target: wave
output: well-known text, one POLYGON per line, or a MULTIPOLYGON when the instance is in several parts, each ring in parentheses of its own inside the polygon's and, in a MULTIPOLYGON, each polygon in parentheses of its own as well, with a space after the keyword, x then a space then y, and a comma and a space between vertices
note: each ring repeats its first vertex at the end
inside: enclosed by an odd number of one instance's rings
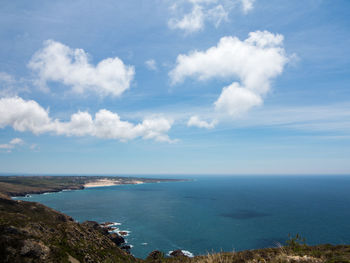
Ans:
POLYGON ((117 222, 112 222, 112 224, 106 225, 109 227, 110 225, 110 227, 123 225, 121 223, 117 222))
MULTIPOLYGON (((189 251, 185 250, 181 250, 184 255, 188 257, 194 257, 194 254, 189 251)), ((173 251, 174 250, 170 251, 166 254, 169 256, 172 256, 170 255, 173 251)))
POLYGON ((122 236, 125 237, 129 236, 131 232, 132 231, 124 230, 118 230, 117 233, 122 236))

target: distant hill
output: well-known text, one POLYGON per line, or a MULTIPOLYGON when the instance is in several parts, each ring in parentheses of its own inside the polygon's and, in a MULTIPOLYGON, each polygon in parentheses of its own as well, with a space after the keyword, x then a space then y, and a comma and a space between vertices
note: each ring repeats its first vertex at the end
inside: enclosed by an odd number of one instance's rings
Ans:
POLYGON ((0 176, 0 192, 10 196, 24 196, 27 194, 39 194, 47 192, 56 192, 61 191, 65 189, 75 190, 80 189, 84 189, 84 185, 89 183, 98 181, 102 179, 107 179, 112 181, 116 181, 120 184, 133 184, 136 182, 149 183, 164 182, 168 182, 185 181, 182 179, 165 179, 149 178, 129 177, 107 176, 0 176))

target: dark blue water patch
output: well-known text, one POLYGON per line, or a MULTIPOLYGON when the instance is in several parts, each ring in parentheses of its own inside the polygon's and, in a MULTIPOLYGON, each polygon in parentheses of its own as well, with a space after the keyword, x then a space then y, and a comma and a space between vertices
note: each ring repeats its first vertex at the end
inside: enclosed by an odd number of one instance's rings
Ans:
POLYGON ((336 176, 313 177, 309 176, 285 177, 267 176, 251 177, 225 177, 199 178, 195 181, 136 185, 128 185, 94 188, 43 195, 34 195, 30 198, 20 198, 29 201, 37 201, 69 215, 79 221, 92 220, 100 222, 112 221, 122 223, 119 229, 132 231, 126 240, 133 245, 132 252, 136 257, 145 257, 152 251, 157 249, 166 252, 176 249, 185 249, 197 255, 215 251, 235 251, 274 246, 275 240, 281 243, 288 239, 288 234, 299 234, 306 238, 308 244, 330 243, 337 244, 350 243, 350 177, 336 176))
POLYGON ((238 210, 228 213, 219 214, 222 216, 234 219, 245 220, 255 218, 270 216, 270 214, 253 210, 252 210, 240 209, 242 210, 238 210))

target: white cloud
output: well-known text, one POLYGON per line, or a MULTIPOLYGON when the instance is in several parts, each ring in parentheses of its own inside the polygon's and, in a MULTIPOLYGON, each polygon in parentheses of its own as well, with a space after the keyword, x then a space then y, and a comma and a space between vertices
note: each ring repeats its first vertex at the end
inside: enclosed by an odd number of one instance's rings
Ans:
POLYGON ((178 29, 182 30, 187 33, 191 33, 202 30, 205 26, 206 22, 211 22, 217 27, 224 21, 229 21, 228 17, 230 12, 238 5, 242 5, 242 10, 245 14, 250 11, 253 7, 254 0, 179 0, 174 3, 172 3, 171 8, 172 12, 176 13, 175 17, 169 19, 168 24, 171 29, 178 29), (185 7, 189 4, 191 7, 190 12, 183 10, 187 9, 185 7))
POLYGON ((38 78, 36 82, 42 89, 47 89, 47 81, 59 82, 72 87, 73 92, 81 94, 87 92, 94 92, 101 96, 109 96, 107 95, 117 96, 121 95, 125 90, 129 88, 135 73, 133 66, 126 66, 121 59, 117 57, 104 59, 95 66, 89 63, 89 55, 82 49, 73 49, 59 42, 51 40, 46 40, 42 49, 35 53, 28 65, 29 68, 38 74, 38 78))
POLYGON ((267 106, 258 110, 253 110, 243 118, 240 118, 235 121, 235 127, 243 128, 248 127, 267 127, 271 128, 276 127, 279 129, 289 129, 313 132, 307 134, 314 136, 316 131, 320 135, 349 135, 350 127, 350 102, 342 103, 323 105, 301 106, 272 106, 267 105, 267 106))
POLYGON ((5 149, 9 151, 14 148, 17 146, 15 145, 20 145, 24 143, 22 139, 18 138, 16 138, 12 139, 9 143, 4 144, 0 144, 0 149, 5 149))
POLYGON ((214 23, 215 27, 218 27, 221 23, 223 21, 228 21, 228 15, 229 15, 228 11, 226 11, 222 5, 217 5, 217 6, 211 9, 209 9, 207 15, 208 15, 208 19, 212 21, 214 23))
POLYGON ((19 97, 5 98, 0 99, 0 128, 10 126, 17 131, 25 132, 29 131, 35 134, 50 133, 69 136, 92 136, 100 138, 113 139, 124 141, 131 140, 140 137, 144 139, 153 139, 157 141, 173 142, 166 133, 171 129, 172 121, 162 117, 147 118, 137 125, 127 121, 122 121, 117 113, 102 109, 95 114, 94 118, 87 112, 78 112, 72 115, 69 121, 63 122, 57 119, 53 119, 49 117, 49 112, 43 108, 36 102, 32 100, 26 101, 19 97))
POLYGON ((192 9, 191 13, 184 15, 182 19, 170 19, 168 24, 171 29, 180 29, 186 31, 187 33, 191 33, 200 30, 204 27, 204 20, 205 16, 203 12, 203 8, 199 5, 194 5, 192 9))
POLYGON ((154 59, 150 59, 146 61, 145 64, 148 69, 156 71, 157 69, 157 64, 155 60, 154 59))
POLYGON ((187 126, 191 127, 192 126, 198 127, 199 128, 203 128, 210 129, 214 128, 217 123, 216 119, 210 122, 205 121, 200 119, 198 116, 194 115, 195 116, 191 116, 187 123, 187 126))
POLYGON ((11 140, 10 143, 10 144, 14 145, 23 144, 23 140, 19 138, 15 138, 11 140))
POLYGON ((6 96, 15 96, 19 94, 17 93, 24 92, 29 92, 29 90, 23 80, 18 80, 16 79, 11 75, 5 72, 0 72, 0 95, 1 97, 6 96))
POLYGON ((240 85, 236 82, 225 88, 224 87, 221 94, 215 103, 215 108, 220 111, 225 112, 232 116, 237 116, 247 111, 254 106, 258 106, 262 104, 262 98, 258 95, 248 89, 240 87, 240 85))
POLYGON ((203 81, 215 78, 220 79, 236 79, 240 80, 223 89, 219 98, 215 103, 216 109, 227 113, 233 116, 243 113, 253 106, 261 105, 263 96, 267 94, 270 89, 270 84, 271 80, 283 72, 284 66, 288 61, 283 45, 283 36, 265 31, 258 31, 256 32, 251 32, 246 40, 242 41, 236 37, 223 37, 216 46, 210 48, 205 51, 193 51, 186 55, 181 54, 177 57, 176 66, 169 74, 173 84, 181 83, 187 78, 192 78, 203 81))
POLYGON ((241 0, 242 8, 243 12, 246 13, 247 13, 253 9, 253 5, 255 1, 256 0, 241 0))

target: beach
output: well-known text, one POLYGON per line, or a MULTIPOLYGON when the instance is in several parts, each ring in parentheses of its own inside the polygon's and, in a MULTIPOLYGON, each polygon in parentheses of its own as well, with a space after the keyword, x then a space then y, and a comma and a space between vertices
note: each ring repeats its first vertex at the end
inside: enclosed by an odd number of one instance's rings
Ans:
POLYGON ((84 184, 84 188, 98 187, 102 187, 118 185, 127 184, 142 184, 145 182, 138 180, 131 180, 122 182, 121 180, 115 179, 117 180, 111 179, 99 179, 94 181, 88 182, 84 184))

